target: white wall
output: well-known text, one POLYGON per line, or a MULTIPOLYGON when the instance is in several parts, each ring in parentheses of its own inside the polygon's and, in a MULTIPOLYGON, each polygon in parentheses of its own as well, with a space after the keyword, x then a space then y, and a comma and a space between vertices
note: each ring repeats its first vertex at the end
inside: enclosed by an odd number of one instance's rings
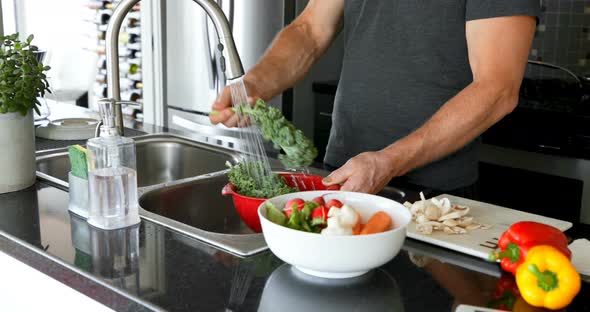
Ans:
MULTIPOLYGON (((293 120, 296 127, 303 130, 308 137, 313 138, 314 122, 314 105, 313 98, 312 83, 318 81, 335 80, 339 79, 344 46, 342 35, 339 35, 321 60, 313 66, 309 74, 300 82, 296 86, 294 90, 294 97, 293 120)), ((297 10, 298 14, 304 9, 309 0, 297 0, 297 10)))
POLYGON ((34 34, 35 38, 33 44, 47 52, 45 63, 52 67, 48 74, 54 93, 53 97, 63 101, 74 100, 88 89, 96 75, 97 54, 83 49, 88 44, 88 40, 94 41, 96 37, 90 38, 84 34, 96 34, 96 26, 83 20, 83 16, 89 11, 83 6, 84 2, 79 0, 18 0, 17 5, 17 28, 22 38, 26 38, 29 34, 34 34))

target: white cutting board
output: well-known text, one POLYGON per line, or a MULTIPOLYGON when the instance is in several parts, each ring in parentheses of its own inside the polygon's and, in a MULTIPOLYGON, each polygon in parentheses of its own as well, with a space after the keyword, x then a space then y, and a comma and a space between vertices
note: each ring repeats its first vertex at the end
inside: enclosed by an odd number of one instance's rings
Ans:
POLYGON ((443 194, 437 197, 439 199, 445 197, 449 199, 452 204, 470 207, 469 216, 473 216, 476 221, 481 223, 493 225, 491 228, 486 230, 478 229, 470 231, 466 234, 448 234, 438 230, 429 235, 422 234, 416 230, 416 225, 413 221, 408 225, 407 232, 408 237, 453 250, 480 258, 487 259, 490 252, 497 247, 497 241, 503 232, 505 231, 514 223, 522 221, 533 221, 550 225, 564 231, 572 227, 572 223, 556 219, 511 209, 486 203, 471 200, 450 195, 443 194))

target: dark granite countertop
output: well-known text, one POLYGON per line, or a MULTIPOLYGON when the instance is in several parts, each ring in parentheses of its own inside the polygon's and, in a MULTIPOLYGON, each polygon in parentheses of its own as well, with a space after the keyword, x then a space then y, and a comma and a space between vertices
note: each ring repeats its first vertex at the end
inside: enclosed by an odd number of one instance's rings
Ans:
MULTIPOLYGON (((145 220, 139 226, 116 231, 103 231, 89 227, 85 221, 67 211, 68 193, 39 181, 35 186, 20 192, 0 195, 0 250, 117 311, 140 311, 164 309, 174 311, 314 311, 449 311, 459 303, 485 305, 493 299, 495 284, 501 273, 497 265, 413 240, 407 239, 402 252, 389 263, 365 276, 351 280, 333 281, 312 278, 295 271, 268 252, 248 258, 239 258, 145 220)), ((590 284, 585 284, 582 291, 572 305, 570 311, 590 311, 590 284)))
MULTIPOLYGON (((249 258, 240 258, 146 220, 136 227, 114 231, 103 231, 89 227, 85 221, 68 212, 68 193, 47 183, 39 181, 35 185, 23 191, 0 195, 0 250, 109 307, 117 311, 142 311, 159 310, 182 311, 452 311, 459 303, 485 306, 494 299, 496 281, 502 275, 499 267, 495 264, 409 239, 405 243, 402 251, 391 262, 361 277, 347 280, 324 280, 306 276, 283 263, 268 251, 249 258)), ((590 311, 590 284, 585 283, 582 290, 567 311, 590 311)), ((576 225, 572 231, 576 237, 590 237, 586 228, 576 225)), ((162 131, 156 128, 148 129, 135 125, 135 129, 162 131)))

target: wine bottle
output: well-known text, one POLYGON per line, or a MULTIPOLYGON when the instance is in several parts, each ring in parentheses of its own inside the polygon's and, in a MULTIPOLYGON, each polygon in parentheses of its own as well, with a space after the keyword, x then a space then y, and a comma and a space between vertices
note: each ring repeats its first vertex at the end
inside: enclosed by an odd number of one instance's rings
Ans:
POLYGON ((141 90, 143 86, 142 82, 141 81, 137 81, 127 78, 122 78, 120 81, 120 85, 121 89, 134 89, 141 90))
POLYGON ((127 17, 131 19, 135 19, 139 20, 141 15, 139 10, 134 10, 130 11, 127 15, 127 17))
POLYGON ((126 73, 133 74, 131 75, 136 74, 141 72, 141 68, 140 65, 136 64, 128 63, 123 63, 121 64, 120 65, 120 71, 126 73))
POLYGON ((133 34, 126 32, 121 32, 119 38, 119 42, 124 43, 132 44, 141 42, 141 38, 139 35, 133 34))
POLYGON ((125 101, 129 101, 136 102, 141 99, 141 90, 131 89, 132 90, 128 90, 121 93, 121 99, 125 101))
POLYGON ((131 34, 140 35, 141 35, 141 28, 136 26, 134 27, 127 27, 126 31, 131 34))
POLYGON ((133 18, 128 18, 127 26, 130 28, 138 28, 141 24, 139 19, 133 18))
POLYGON ((95 23, 102 25, 104 24, 108 24, 109 21, 112 13, 110 10, 98 10, 97 13, 95 20, 95 23))
POLYGON ((107 87, 105 84, 95 84, 94 88, 94 92, 95 96, 102 98, 106 98, 108 96, 107 87))
POLYGON ((86 1, 88 2, 84 4, 84 6, 90 9, 96 10, 105 8, 104 2, 102 1, 98 1, 94 0, 96 1, 86 1))
POLYGON ((106 74, 98 72, 95 81, 100 84, 106 84, 107 82, 106 74))
POLYGON ((100 69, 106 69, 106 55, 100 55, 98 60, 97 67, 100 69))
POLYGON ((134 64, 141 65, 141 58, 128 58, 126 61, 131 64, 134 64))

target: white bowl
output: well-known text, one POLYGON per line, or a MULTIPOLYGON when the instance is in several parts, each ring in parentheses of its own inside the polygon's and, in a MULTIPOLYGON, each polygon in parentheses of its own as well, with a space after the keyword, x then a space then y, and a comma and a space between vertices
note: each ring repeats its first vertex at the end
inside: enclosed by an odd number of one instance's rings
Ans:
POLYGON ((388 262, 396 256, 401 248, 406 236, 406 228, 411 220, 411 214, 408 209, 399 203, 383 197, 363 193, 332 191, 310 191, 287 194, 269 199, 275 206, 282 208, 287 201, 296 198, 310 200, 318 196, 324 196, 325 200, 336 199, 353 207, 361 216, 364 224, 376 211, 383 211, 389 214, 393 221, 393 229, 385 232, 367 235, 349 236, 330 236, 294 230, 274 223, 266 218, 266 209, 264 203, 259 207, 258 212, 264 237, 268 246, 273 253, 283 261, 292 265, 304 273, 325 278, 348 278, 361 275, 388 262))

